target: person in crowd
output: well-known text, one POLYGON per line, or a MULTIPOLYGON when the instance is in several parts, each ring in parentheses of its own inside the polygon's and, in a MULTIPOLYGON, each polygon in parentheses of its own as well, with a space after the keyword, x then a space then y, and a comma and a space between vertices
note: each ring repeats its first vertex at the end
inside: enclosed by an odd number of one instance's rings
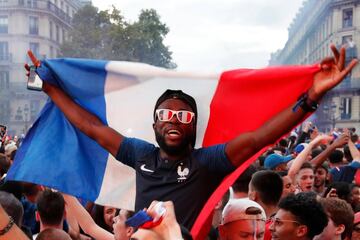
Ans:
POLYGON ((38 233, 40 230, 40 226, 38 221, 36 221, 36 209, 37 211, 36 202, 37 198, 45 188, 42 186, 36 184, 24 182, 21 183, 22 187, 22 191, 23 195, 21 198, 21 202, 23 206, 24 210, 24 212, 23 225, 26 226, 31 229, 32 233, 38 233))
POLYGON ((354 222, 353 227, 351 240, 356 240, 360 239, 360 212, 356 212, 358 213, 355 213, 354 218, 354 222))
POLYGON ((314 160, 319 166, 325 160, 324 157, 329 157, 330 167, 331 168, 329 172, 330 176, 330 181, 342 181, 352 183, 357 170, 360 168, 360 152, 352 141, 349 135, 349 130, 345 129, 344 133, 333 142, 335 143, 332 144, 320 154, 316 158, 320 161, 314 160), (336 148, 343 147, 347 142, 349 149, 351 155, 353 159, 350 163, 344 165, 344 153, 340 150, 336 148))
POLYGON ((230 198, 230 190, 228 190, 223 196, 222 198, 215 207, 214 210, 212 221, 212 225, 210 231, 208 235, 208 240, 217 240, 219 236, 218 229, 218 227, 222 220, 222 213, 224 208, 228 202, 230 198))
POLYGON ((298 191, 311 191, 313 184, 313 180, 314 174, 309 160, 311 160, 311 153, 313 149, 323 142, 327 142, 333 139, 331 137, 323 134, 319 134, 312 140, 307 144, 303 143, 297 146, 297 155, 294 161, 292 161, 291 165, 288 171, 288 176, 294 184, 298 186, 298 191))
MULTIPOLYGON (((36 218, 40 223, 40 233, 46 229, 50 228, 54 228, 62 230, 63 228, 63 222, 66 217, 65 202, 63 196, 59 193, 53 191, 49 189, 46 189, 39 195, 36 202, 37 210, 36 214, 36 218)), ((36 238, 37 234, 32 237, 36 238)))
POLYGON ((343 148, 344 145, 348 143, 349 139, 349 135, 347 134, 343 134, 338 137, 328 146, 322 151, 319 153, 315 153, 316 156, 313 157, 311 161, 311 163, 315 168, 321 165, 326 161, 327 161, 329 157, 332 152, 339 148, 343 148))
MULTIPOLYGON (((340 83, 356 64, 357 60, 352 60, 345 68, 345 48, 341 48, 339 53, 334 45, 330 45, 335 57, 325 59, 320 64, 320 71, 314 75, 314 80, 309 90, 295 103, 269 120, 261 127, 251 132, 244 133, 229 142, 205 148, 194 149, 197 124, 197 109, 195 99, 181 91, 167 90, 161 95, 155 105, 153 116, 154 120, 153 127, 158 147, 145 141, 133 138, 127 138, 104 123, 98 118, 80 106, 59 88, 46 82, 43 85, 43 90, 59 108, 73 125, 98 143, 118 160, 137 170, 135 210, 142 209, 150 204, 153 199, 169 199, 174 202, 176 214, 178 221, 187 227, 191 227, 206 201, 223 179, 228 174, 265 146, 272 143, 288 132, 302 120, 308 112, 314 111, 318 103, 325 93, 340 83), (186 196, 190 196, 195 188, 198 194, 192 197, 192 201, 181 201, 186 196), (178 167, 185 175, 185 180, 179 182, 178 167), (166 186, 158 181, 166 176, 166 186)), ((37 68, 41 62, 34 59, 37 68)))
POLYGON ((254 165, 250 165, 237 179, 232 186, 233 194, 233 198, 247 198, 248 196, 249 188, 249 184, 251 180, 252 176, 256 171, 256 167, 254 165))
POLYGON ((288 172, 286 171, 282 171, 284 172, 278 172, 278 174, 282 177, 283 185, 283 189, 282 194, 280 199, 281 199, 289 195, 290 194, 294 194, 296 189, 296 188, 292 180, 288 175, 288 172))
POLYGON ((11 216, 17 226, 30 238, 32 237, 31 229, 24 225, 22 223, 23 218, 24 214, 24 210, 20 201, 12 194, 4 191, 0 191, 0 203, 9 216, 11 216))
POLYGON ((283 190, 283 182, 281 176, 277 173, 273 171, 269 170, 263 170, 257 172, 253 174, 252 178, 249 184, 249 194, 248 192, 249 199, 254 201, 261 205, 265 212, 267 218, 266 222, 266 226, 264 238, 265 240, 270 239, 270 230, 269 232, 270 219, 276 212, 278 208, 277 205, 281 197, 283 190))
POLYGON ((225 207, 222 214, 222 220, 221 225, 219 225, 220 240, 248 239, 263 239, 265 231, 265 225, 266 217, 265 212, 261 206, 257 203, 251 200, 242 198, 244 199, 231 199, 225 207))
POLYGON ((154 219, 157 217, 156 205, 160 204, 165 210, 162 216, 162 220, 160 224, 148 229, 141 228, 137 229, 137 231, 132 234, 131 239, 134 240, 146 239, 147 240, 176 240, 181 239, 188 240, 192 240, 192 236, 190 234, 188 230, 179 224, 176 218, 174 209, 174 205, 171 201, 161 202, 154 200, 146 210, 147 214, 154 219))
POLYGON ((351 195, 351 205, 353 209, 355 212, 360 211, 360 186, 356 184, 352 184, 350 185, 351 195))
POLYGON ((294 158, 292 155, 284 156, 274 153, 267 156, 264 161, 264 167, 267 169, 273 170, 278 172, 279 171, 286 171, 287 169, 287 163, 294 158))
POLYGON ((116 208, 108 206, 104 206, 96 204, 95 205, 91 212, 91 215, 97 225, 102 228, 110 232, 113 232, 113 220, 116 214, 117 210, 116 208))
POLYGON ((313 186, 314 182, 314 171, 312 166, 309 162, 305 162, 301 167, 296 177, 296 184, 297 188, 296 192, 307 192, 312 191, 313 186))
POLYGON ((66 206, 67 210, 76 220, 84 232, 95 239, 110 240, 129 240, 131 236, 135 229, 132 227, 126 225, 125 221, 134 214, 132 211, 128 211, 123 209, 121 209, 118 215, 113 218, 113 233, 111 233, 105 229, 96 224, 94 220, 91 216, 75 197, 66 194, 62 194, 66 202, 66 206))
POLYGON ((351 238, 352 231, 354 218, 354 213, 350 205, 346 201, 336 198, 331 197, 329 198, 325 198, 320 200, 320 202, 324 208, 324 209, 328 216, 328 223, 321 234, 315 236, 314 240, 342 240, 351 238))
POLYGON ((0 240, 27 240, 29 239, 25 234, 18 226, 15 222, 13 218, 7 214, 5 210, 3 208, 1 202, 0 205, 0 232, 2 233, 0 236, 0 240))
POLYGON ((2 185, 3 184, 8 170, 10 166, 10 162, 6 156, 5 154, 0 153, 0 185, 2 185))
POLYGON ((9 216, 11 216, 13 219, 16 225, 21 228, 22 224, 23 215, 24 211, 22 206, 20 202, 17 198, 15 198, 13 194, 7 192, 1 191, 0 192, 0 203, 9 216))
POLYGON ((344 200, 350 204, 351 204, 351 197, 352 197, 351 193, 350 184, 346 182, 334 182, 330 184, 325 191, 323 197, 336 197, 344 200))
POLYGON ((338 181, 339 177, 340 179, 339 173, 340 175, 340 166, 341 168, 344 164, 344 154, 342 150, 335 149, 330 155, 329 157, 329 161, 331 170, 330 171, 331 177, 333 181, 338 181))
POLYGON ((285 138, 281 138, 283 139, 280 139, 277 145, 277 146, 282 148, 285 149, 284 155, 286 152, 286 148, 288 148, 288 143, 290 142, 285 138))
POLYGON ((64 231, 60 229, 54 228, 48 228, 38 234, 35 240, 53 240, 51 239, 58 240, 71 240, 71 237, 64 231))
POLYGON ((328 169, 325 164, 324 162, 323 164, 317 167, 315 167, 314 172, 314 178, 313 191, 317 193, 319 196, 323 196, 324 193, 326 189, 326 184, 328 177, 328 169))
POLYGON ((317 200, 315 193, 309 192, 302 192, 295 195, 290 195, 281 200, 279 204, 279 209, 271 221, 270 229, 272 237, 272 239, 283 240, 312 240, 314 236, 320 234, 327 225, 328 219, 323 207, 317 200))
POLYGON ((16 150, 17 152, 17 146, 15 142, 11 141, 9 143, 5 145, 5 155, 8 156, 11 162, 12 163, 14 159, 15 158, 11 158, 15 155, 13 154, 16 150))
POLYGON ((300 133, 296 140, 296 142, 295 146, 299 146, 297 145, 304 143, 309 139, 311 139, 311 135, 314 131, 315 129, 315 134, 318 131, 311 121, 306 121, 306 122, 302 124, 302 128, 300 133))
MULTIPOLYGON (((320 135, 316 137, 308 144, 306 144, 302 143, 302 148, 300 152, 299 150, 296 156, 296 157, 291 163, 289 170, 285 172, 280 172, 278 173, 282 176, 283 184, 283 192, 281 198, 283 198, 290 194, 295 193, 296 189, 297 181, 296 183, 296 178, 299 173, 300 172, 303 164, 307 162, 310 154, 313 149, 321 142, 325 140, 329 140, 329 137, 328 137, 324 135, 320 135)), ((300 191, 300 189, 298 186, 298 191, 300 191)), ((303 172, 300 173, 301 175, 303 172)))
POLYGON ((249 199, 254 201, 261 205, 265 212, 268 219, 277 211, 277 205, 280 199, 282 193, 283 183, 281 178, 279 174, 273 171, 269 170, 263 170, 257 172, 253 174, 252 178, 249 184, 249 190, 248 195, 249 199))

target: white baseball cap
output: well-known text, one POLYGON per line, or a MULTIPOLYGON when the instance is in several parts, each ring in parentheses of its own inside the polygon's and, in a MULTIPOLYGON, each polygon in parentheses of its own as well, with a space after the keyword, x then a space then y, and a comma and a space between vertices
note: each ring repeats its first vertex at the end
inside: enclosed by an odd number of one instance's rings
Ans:
POLYGON ((227 224, 225 223, 233 222, 239 220, 261 220, 266 221, 266 215, 264 209, 257 203, 247 198, 243 198, 239 199, 230 199, 229 201, 224 208, 222 214, 222 224, 227 224))

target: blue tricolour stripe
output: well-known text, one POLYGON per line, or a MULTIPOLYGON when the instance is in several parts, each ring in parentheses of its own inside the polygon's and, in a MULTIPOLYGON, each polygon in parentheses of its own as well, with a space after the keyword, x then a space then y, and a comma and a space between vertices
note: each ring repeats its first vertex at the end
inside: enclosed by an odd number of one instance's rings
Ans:
MULTIPOLYGON (((45 106, 40 115, 28 133, 20 149, 19 149, 14 163, 8 174, 7 179, 31 182, 43 185, 90 200, 95 200, 99 194, 108 156, 108 152, 101 147, 94 141, 86 136, 73 126, 69 122, 64 116, 62 112, 56 107, 52 101, 48 101, 45 106)), ((104 87, 106 76, 105 65, 108 63, 105 61, 77 59, 55 59, 42 61, 42 66, 38 69, 38 73, 44 81, 48 80, 64 89, 74 100, 88 110, 95 114, 106 124, 106 106, 104 96, 104 87)))

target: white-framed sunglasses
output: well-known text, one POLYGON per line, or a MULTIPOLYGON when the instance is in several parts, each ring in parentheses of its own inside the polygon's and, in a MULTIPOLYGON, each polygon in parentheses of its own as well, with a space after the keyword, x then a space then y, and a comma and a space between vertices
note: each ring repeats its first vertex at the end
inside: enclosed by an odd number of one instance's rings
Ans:
POLYGON ((184 124, 189 124, 192 120, 195 115, 193 112, 185 110, 176 111, 168 109, 157 109, 156 112, 157 117, 159 121, 166 122, 171 121, 175 114, 178 120, 178 121, 184 124))

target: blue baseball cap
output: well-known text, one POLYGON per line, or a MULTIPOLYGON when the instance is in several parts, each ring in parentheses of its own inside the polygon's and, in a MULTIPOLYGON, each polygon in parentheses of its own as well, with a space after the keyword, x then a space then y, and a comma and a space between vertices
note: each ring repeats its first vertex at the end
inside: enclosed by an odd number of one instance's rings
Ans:
POLYGON ((265 158, 264 163, 264 167, 268 169, 273 169, 280 164, 289 162, 289 161, 293 159, 292 155, 284 156, 277 154, 271 154, 265 158))

